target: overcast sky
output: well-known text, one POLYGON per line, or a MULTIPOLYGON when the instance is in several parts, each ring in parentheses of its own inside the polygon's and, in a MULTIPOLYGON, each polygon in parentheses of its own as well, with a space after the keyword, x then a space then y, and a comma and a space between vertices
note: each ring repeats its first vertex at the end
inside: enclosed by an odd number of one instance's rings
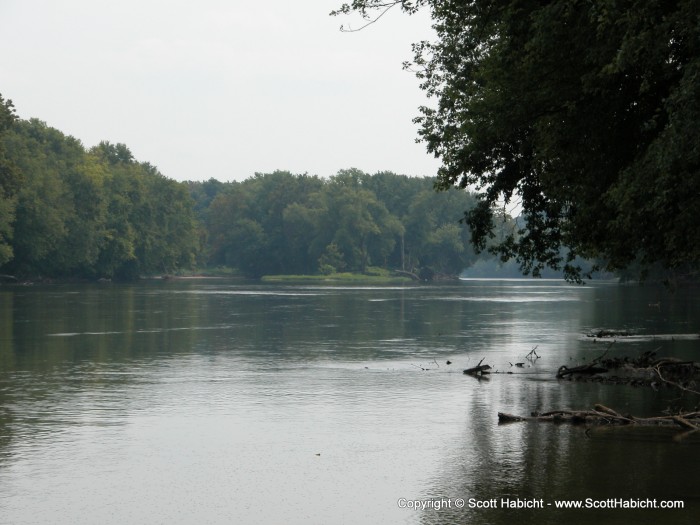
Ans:
POLYGON ((371 173, 385 169, 408 175, 434 175, 439 162, 425 152, 425 144, 416 144, 417 128, 411 121, 426 100, 414 75, 402 70, 402 61, 412 59, 411 43, 431 36, 428 13, 409 17, 396 10, 359 33, 340 33, 341 22, 358 28, 362 22, 356 18, 330 17, 328 13, 341 4, 342 0, 119 0, 0 0, 0 94, 12 100, 21 119, 35 117, 92 147, 102 140, 125 143, 137 159, 156 165, 164 175, 179 180, 239 180, 278 169, 327 176, 352 166, 371 173))

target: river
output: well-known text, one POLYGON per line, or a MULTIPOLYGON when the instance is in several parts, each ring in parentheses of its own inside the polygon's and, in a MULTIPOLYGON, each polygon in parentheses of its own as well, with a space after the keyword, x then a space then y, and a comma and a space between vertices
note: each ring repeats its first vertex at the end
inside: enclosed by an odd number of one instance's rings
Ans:
POLYGON ((522 415, 559 408, 586 409, 599 402, 625 413, 649 415, 699 400, 661 389, 555 380, 558 366, 587 363, 604 352, 609 343, 586 336, 604 328, 633 333, 612 345, 608 355, 636 355, 647 350, 697 360, 700 347, 700 289, 594 283, 581 286, 546 280, 471 280, 445 285, 372 286, 243 284, 224 280, 179 280, 136 284, 0 286, 0 524, 235 523, 256 524, 455 523, 696 523, 700 504, 700 437, 678 438, 678 429, 595 428, 527 422, 498 425, 498 411, 522 415), (615 501, 646 505, 647 500, 682 502, 684 509, 614 509, 615 501), (461 372, 483 360, 494 368, 489 379, 478 380, 461 372), (558 501, 586 501, 603 509, 557 510, 558 501), (534 347, 539 359, 524 359, 534 347))

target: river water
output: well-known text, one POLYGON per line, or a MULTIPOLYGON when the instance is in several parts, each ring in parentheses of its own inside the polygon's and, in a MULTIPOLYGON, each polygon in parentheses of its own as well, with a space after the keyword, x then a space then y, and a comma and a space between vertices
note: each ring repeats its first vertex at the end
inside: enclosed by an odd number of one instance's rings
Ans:
POLYGON ((184 280, 128 285, 1 286, 0 291, 0 523, 22 524, 225 523, 267 524, 442 523, 696 523, 700 505, 700 438, 674 429, 593 428, 527 422, 498 425, 498 411, 522 415, 561 408, 586 409, 599 402, 625 413, 656 415, 666 408, 693 407, 699 399, 659 389, 555 380, 558 366, 583 364, 602 354, 609 343, 586 336, 602 329, 631 331, 608 349, 610 357, 656 350, 662 355, 697 359, 700 348, 700 290, 600 283, 577 286, 548 280, 464 281, 450 285, 393 287, 242 284, 223 280, 184 280), (683 501, 684 509, 556 509, 557 500, 586 500, 609 507, 608 499, 683 501), (461 373, 482 360, 497 372, 482 381, 461 373), (526 502, 543 508, 507 508, 504 500, 526 502), (534 347, 539 359, 524 359, 534 347), (414 500, 429 507, 416 510, 414 500))

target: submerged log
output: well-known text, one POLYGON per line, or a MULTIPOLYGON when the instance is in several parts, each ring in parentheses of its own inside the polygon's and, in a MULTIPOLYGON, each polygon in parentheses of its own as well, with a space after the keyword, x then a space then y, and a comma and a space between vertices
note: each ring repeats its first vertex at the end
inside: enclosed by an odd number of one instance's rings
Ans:
POLYGON ((656 389, 660 386, 673 387, 685 392, 700 395, 697 385, 700 381, 700 363, 693 361, 686 361, 671 357, 657 358, 656 351, 648 351, 635 358, 623 357, 604 358, 608 350, 588 364, 574 367, 561 366, 558 370, 556 375, 558 379, 593 381, 616 384, 629 384, 633 386, 650 386, 656 389))
POLYGON ((634 335, 632 332, 625 330, 611 330, 603 329, 593 333, 586 334, 587 337, 592 338, 604 338, 627 337, 634 335))
POLYGON ((600 373, 604 373, 608 371, 607 369, 599 366, 594 362, 587 365, 583 365, 571 368, 569 368, 566 366, 561 366, 558 371, 556 377, 561 378, 574 374, 589 374, 591 375, 600 373))
POLYGON ((474 367, 467 369, 466 369, 462 372, 465 374, 471 375, 475 375, 488 374, 491 367, 490 365, 481 365, 479 366, 474 367))
POLYGON ((498 411, 498 415, 499 423, 518 422, 527 420, 527 418, 523 418, 523 417, 505 413, 499 412, 498 411))
POLYGON ((623 416, 614 410, 610 408, 600 404, 595 404, 594 406, 594 410, 611 415, 615 417, 622 418, 623 416))
POLYGON ((498 414, 499 423, 506 423, 526 421, 544 421, 560 423, 599 425, 676 425, 686 430, 696 431, 700 429, 700 412, 690 412, 681 414, 646 418, 631 416, 623 416, 618 412, 603 405, 596 404, 593 410, 557 410, 540 414, 534 413, 530 416, 521 416, 500 412, 498 414))
POLYGON ((485 358, 482 358, 476 366, 471 368, 465 369, 463 372, 464 374, 476 376, 480 376, 484 374, 490 374, 489 370, 491 369, 491 365, 481 365, 485 358))
POLYGON ((678 415, 679 416, 672 416, 674 421, 675 422, 682 427, 688 429, 696 431, 700 429, 696 424, 690 422, 689 420, 682 416, 678 415))

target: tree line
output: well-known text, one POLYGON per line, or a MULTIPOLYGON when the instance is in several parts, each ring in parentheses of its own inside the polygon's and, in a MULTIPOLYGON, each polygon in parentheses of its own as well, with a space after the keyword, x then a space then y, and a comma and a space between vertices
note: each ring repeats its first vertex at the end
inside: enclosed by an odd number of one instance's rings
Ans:
POLYGON ((354 0, 342 4, 332 15, 358 13, 372 23, 394 6, 408 14, 429 9, 436 38, 415 44, 412 66, 432 104, 418 109, 419 138, 442 163, 434 185, 447 193, 432 193, 433 181, 408 179, 389 173, 369 176, 355 170, 342 171, 329 180, 280 172, 257 176, 242 183, 177 183, 164 178, 152 165, 135 161, 126 147, 105 142, 91 149, 36 120, 17 121, 10 102, 0 98, 0 271, 20 274, 125 276, 190 268, 198 264, 234 265, 246 274, 329 272, 335 270, 367 271, 370 265, 449 272, 476 259, 465 240, 506 260, 515 259, 523 272, 539 276, 548 267, 578 281, 588 273, 579 258, 595 259, 598 267, 639 277, 650 273, 697 280, 700 242, 696 219, 700 212, 700 81, 700 5, 696 2, 551 2, 419 0, 354 0), (516 222, 504 213, 501 203, 517 202, 522 212, 516 222), (456 224, 457 215, 465 220, 467 229, 456 224), (479 194, 469 194, 465 188, 479 188, 479 194))
POLYGON ((233 266, 252 277, 270 274, 310 274, 348 271, 366 273, 371 266, 403 270, 429 278, 435 274, 457 275, 477 258, 469 243, 469 232, 459 221, 465 211, 474 205, 473 195, 465 191, 434 192, 434 179, 409 177, 388 172, 368 174, 356 169, 346 169, 327 179, 281 171, 268 174, 260 174, 241 182, 222 183, 215 180, 187 183, 207 234, 207 261, 209 265, 233 266))
POLYGON ((164 176, 150 163, 136 161, 126 145, 103 142, 91 148, 36 119, 17 119, 10 101, 0 98, 0 274, 29 278, 133 279, 140 276, 179 273, 206 267, 232 267, 248 278, 271 274, 307 274, 343 272, 368 272, 372 266, 401 270, 429 278, 436 274, 456 275, 480 258, 471 248, 468 228, 458 222, 476 203, 473 194, 462 190, 435 192, 433 178, 416 178, 385 172, 370 175, 356 169, 342 170, 329 178, 280 171, 256 175, 241 182, 177 182, 164 176))
POLYGON ((23 277, 132 279, 145 274, 167 273, 194 266, 201 250, 200 231, 190 196, 185 186, 167 178, 149 163, 136 161, 126 145, 103 142, 87 150, 76 138, 68 136, 36 119, 20 120, 15 117, 11 103, 0 98, 0 273, 23 277))
POLYGON ((524 270, 535 273, 546 267, 562 268, 570 279, 578 279, 585 273, 574 261, 577 255, 601 260, 604 268, 638 275, 659 270, 686 279, 700 276, 700 232, 695 221, 700 211, 700 2, 693 1, 617 2, 562 0, 527 2, 519 0, 352 0, 341 4, 331 15, 361 15, 368 26, 393 7, 409 15, 425 9, 431 15, 434 37, 413 44, 414 59, 405 66, 415 72, 430 103, 418 109, 418 139, 442 162, 437 174, 439 187, 477 187, 479 203, 466 217, 477 246, 487 243, 493 231, 494 203, 516 201, 522 209, 523 227, 494 247, 506 258, 515 257, 524 270))

